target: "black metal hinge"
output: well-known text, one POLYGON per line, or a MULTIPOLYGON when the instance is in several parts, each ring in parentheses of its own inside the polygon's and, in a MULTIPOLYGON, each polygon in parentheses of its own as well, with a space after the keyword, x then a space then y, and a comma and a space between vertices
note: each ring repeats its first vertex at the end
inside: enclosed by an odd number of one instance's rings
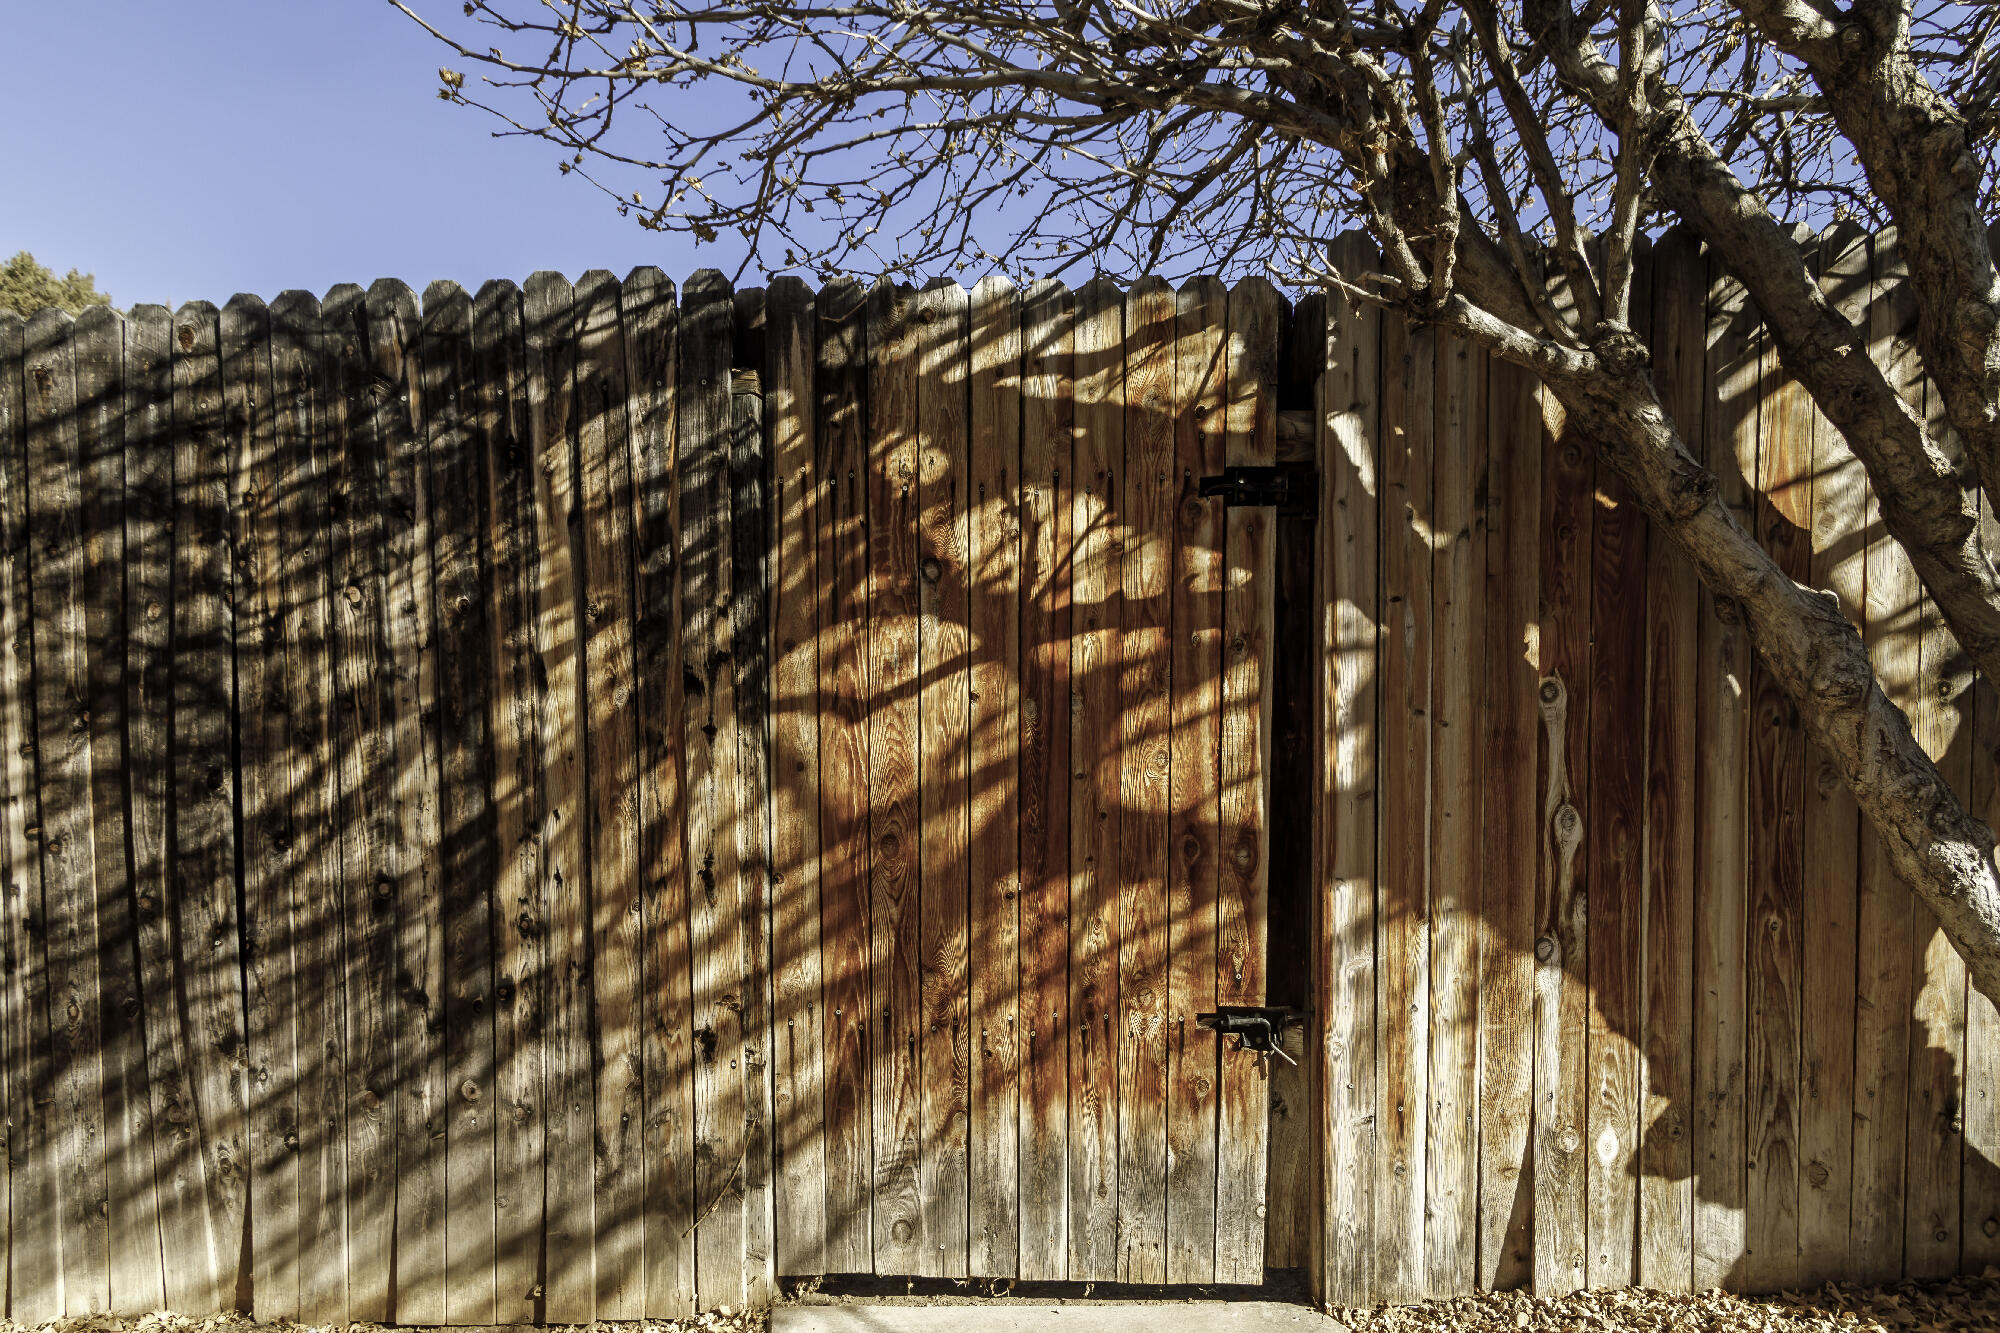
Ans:
POLYGON ((1276 507, 1279 516, 1318 518, 1319 475, 1316 469, 1307 464, 1294 463, 1271 466, 1234 466, 1225 468, 1222 474, 1200 478, 1198 494, 1203 497, 1221 497, 1225 507, 1276 507))

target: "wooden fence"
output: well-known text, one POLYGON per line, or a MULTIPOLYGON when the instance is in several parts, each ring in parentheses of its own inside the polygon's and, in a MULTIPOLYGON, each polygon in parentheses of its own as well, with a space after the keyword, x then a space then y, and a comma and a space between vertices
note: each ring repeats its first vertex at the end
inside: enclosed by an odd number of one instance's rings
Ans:
MULTIPOLYGON (((1884 858, 1768 675, 1528 378, 1442 337, 1315 297, 1291 307, 1262 282, 906 289, 667 280, 644 270, 411 293, 401 285, 0 321, 0 1090, 6 1109, 7 1315, 253 1308, 260 1317, 486 1325, 651 1317, 770 1300, 782 1276, 834 1273, 1217 1284, 1300 1266, 1330 1302, 1404 1299, 1498 1286, 1779 1287, 2000 1263, 2000 1023, 1884 858), (1219 1000, 1309 1007, 1301 1070, 1222 1049, 1191 1017, 1219 1000), (1265 516, 1199 496, 1202 475, 1283 458, 1318 462, 1318 518, 1265 516)), ((1928 747, 1991 819, 2000 707, 1961 660, 1872 511, 1865 479, 1696 244, 1668 236, 1641 282, 1661 393, 1787 571, 1840 597, 1928 747)), ((1831 233, 1818 248, 1825 283, 1926 411, 1892 238, 1831 233)))

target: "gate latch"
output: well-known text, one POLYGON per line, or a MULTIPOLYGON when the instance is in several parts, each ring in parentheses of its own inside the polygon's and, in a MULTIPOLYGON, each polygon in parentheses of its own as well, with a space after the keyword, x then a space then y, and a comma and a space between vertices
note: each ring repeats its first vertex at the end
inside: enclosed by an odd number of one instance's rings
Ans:
POLYGON ((1201 497, 1221 497, 1225 507, 1275 507, 1280 516, 1316 518, 1318 513, 1319 478, 1317 470, 1308 464, 1294 463, 1271 466, 1227 466, 1221 474, 1200 478, 1198 493, 1201 497))
POLYGON ((1295 1066, 1299 1063, 1282 1046, 1279 1039, 1285 1030, 1293 1026, 1304 1027, 1307 1013, 1297 1008, 1223 1005, 1215 1012, 1196 1014, 1197 1026, 1215 1031, 1220 1036, 1235 1036, 1237 1049, 1247 1049, 1266 1055, 1275 1054, 1295 1066))

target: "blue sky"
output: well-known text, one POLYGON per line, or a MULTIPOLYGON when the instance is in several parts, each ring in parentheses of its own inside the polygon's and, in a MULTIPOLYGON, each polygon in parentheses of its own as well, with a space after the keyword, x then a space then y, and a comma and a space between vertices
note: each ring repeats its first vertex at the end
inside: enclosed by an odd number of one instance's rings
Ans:
POLYGON ((685 239, 643 231, 586 182, 559 174, 549 144, 492 137, 492 119, 436 98, 437 70, 449 53, 381 0, 0 0, 9 52, 0 89, 0 258, 26 248, 50 268, 92 271, 117 304, 225 299, 241 290, 268 296, 295 286, 321 293, 336 282, 399 276, 417 288, 437 277, 467 284, 555 267, 569 274, 653 262, 677 278, 720 256, 696 255, 685 239))

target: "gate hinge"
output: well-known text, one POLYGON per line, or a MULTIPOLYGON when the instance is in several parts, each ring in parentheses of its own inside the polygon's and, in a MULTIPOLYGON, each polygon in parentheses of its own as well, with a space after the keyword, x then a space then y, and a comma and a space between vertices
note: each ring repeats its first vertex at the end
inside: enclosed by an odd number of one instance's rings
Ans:
POLYGON ((1221 474, 1200 478, 1198 494, 1203 497, 1222 497, 1225 507, 1276 507, 1279 516, 1318 518, 1319 476, 1316 469, 1305 463, 1289 463, 1272 466, 1227 466, 1221 474))
POLYGON ((1247 1049, 1267 1055, 1275 1054, 1296 1066, 1297 1061, 1283 1049, 1280 1040, 1283 1032, 1293 1026, 1304 1027, 1308 1014, 1302 1009, 1284 1007, 1218 1005, 1218 1011, 1196 1014, 1197 1026, 1215 1031, 1220 1036, 1235 1036, 1238 1049, 1247 1049))

